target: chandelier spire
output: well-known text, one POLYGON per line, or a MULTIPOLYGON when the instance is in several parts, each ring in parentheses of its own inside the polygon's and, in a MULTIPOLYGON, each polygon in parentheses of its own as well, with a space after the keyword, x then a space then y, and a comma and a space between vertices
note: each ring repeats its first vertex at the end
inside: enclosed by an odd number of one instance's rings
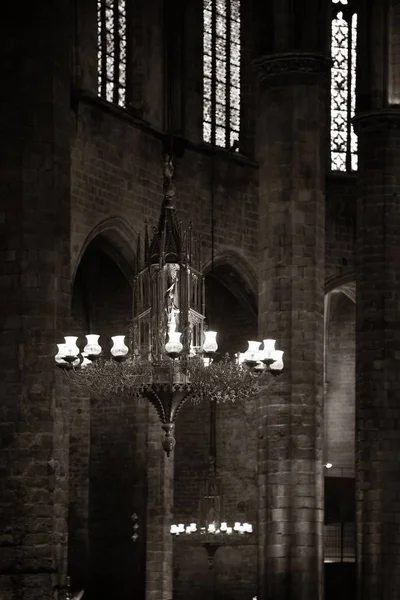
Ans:
MULTIPOLYGON (((173 181, 174 168, 172 162, 172 157, 166 153, 164 158, 163 181, 163 187, 164 195, 158 225, 154 230, 153 236, 148 249, 145 250, 145 255, 148 255, 150 264, 159 264, 161 267, 168 263, 184 264, 187 252, 185 252, 180 224, 177 217, 176 210, 172 203, 175 193, 175 185, 173 181)), ((182 235, 186 238, 186 232, 182 235)))

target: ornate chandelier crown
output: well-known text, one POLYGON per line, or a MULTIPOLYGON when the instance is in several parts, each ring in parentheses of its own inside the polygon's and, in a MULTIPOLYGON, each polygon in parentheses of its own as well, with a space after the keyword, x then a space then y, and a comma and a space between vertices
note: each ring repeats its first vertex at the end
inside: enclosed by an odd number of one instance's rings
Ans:
POLYGON ((283 368, 282 358, 283 352, 275 351, 275 341, 249 342, 249 350, 232 360, 228 357, 216 361, 217 343, 217 331, 205 331, 205 290, 200 258, 200 242, 194 238, 191 225, 183 231, 171 201, 176 191, 172 181, 173 169, 171 158, 167 156, 164 163, 164 195, 159 222, 150 241, 146 224, 143 246, 138 238, 136 261, 136 274, 133 284, 132 326, 126 344, 125 335, 113 335, 110 355, 106 355, 99 343, 99 334, 86 334, 86 343, 82 349, 77 345, 77 336, 66 336, 63 343, 57 345, 56 364, 74 381, 92 395, 104 397, 145 397, 156 409, 165 433, 163 447, 169 456, 175 445, 173 434, 177 414, 188 399, 201 400, 206 398, 217 401, 245 400, 255 394, 266 372, 277 373, 283 368))
MULTIPOLYGON (((205 301, 204 279, 201 270, 199 241, 194 239, 191 224, 186 230, 182 229, 171 201, 175 193, 175 188, 172 182, 173 169, 171 161, 168 156, 164 165, 164 198, 158 225, 149 244, 146 226, 143 255, 139 238, 137 254, 137 275, 134 280, 133 293, 133 346, 142 357, 151 354, 152 359, 162 361, 168 356, 172 358, 188 358, 203 350, 203 341, 205 301)), ((207 342, 217 334, 208 331, 206 337, 207 342)))

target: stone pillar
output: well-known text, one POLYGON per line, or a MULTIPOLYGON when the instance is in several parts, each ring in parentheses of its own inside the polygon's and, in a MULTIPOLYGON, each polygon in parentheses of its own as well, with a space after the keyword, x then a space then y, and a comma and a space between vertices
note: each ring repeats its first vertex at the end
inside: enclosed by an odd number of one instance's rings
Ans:
POLYGON ((399 6, 397 0, 390 0, 386 6, 377 0, 363 1, 359 5, 359 30, 357 85, 357 107, 354 125, 358 135, 359 151, 356 256, 357 303, 356 308, 356 472, 357 578, 358 598, 364 600, 393 600, 398 597, 400 586, 400 534, 399 525, 400 503, 399 475, 400 437, 399 423, 400 389, 400 322, 399 299, 400 261, 400 201, 399 197, 400 139, 400 48, 398 41, 399 6))
POLYGON ((357 221, 357 270, 356 274, 357 292, 356 325, 356 473, 358 584, 358 597, 363 600, 397 600, 400 587, 400 530, 399 526, 400 504, 400 314, 399 306, 400 258, 400 109, 388 109, 359 114, 355 123, 359 138, 359 191, 357 221))
POLYGON ((25 6, 22 19, 20 6, 10 4, 1 22, 2 69, 0 125, 1 132, 0 167, 0 322, 0 399, 0 454, 1 476, 0 508, 0 599, 58 600, 66 576, 68 481, 68 390, 63 375, 54 368, 55 343, 66 328, 66 319, 69 309, 69 242, 70 236, 69 91, 69 2, 48 2, 25 6))
POLYGON ((276 338, 279 349, 284 350, 285 371, 261 399, 259 464, 260 596, 262 600, 317 600, 323 596, 323 381, 325 194, 325 178, 329 76, 329 62, 323 55, 302 52, 270 55, 256 62, 261 75, 258 129, 258 145, 260 205, 259 314, 259 338, 276 338))
POLYGON ((149 415, 148 441, 147 480, 146 554, 146 600, 172 600, 173 574, 173 541, 170 532, 170 526, 172 522, 173 496, 174 464, 174 453, 167 457, 162 447, 163 434, 160 421, 153 406, 150 406, 149 415))

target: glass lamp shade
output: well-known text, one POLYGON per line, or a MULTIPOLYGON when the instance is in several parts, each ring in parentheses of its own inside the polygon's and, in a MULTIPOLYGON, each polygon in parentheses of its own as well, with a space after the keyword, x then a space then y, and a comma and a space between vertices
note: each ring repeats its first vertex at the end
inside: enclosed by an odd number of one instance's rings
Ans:
POLYGON ((169 331, 168 334, 168 341, 165 345, 165 349, 168 354, 178 354, 183 351, 183 346, 180 340, 181 334, 180 332, 174 331, 169 331))
MULTIPOLYGON (((67 344, 63 343, 61 344, 57 344, 58 350, 57 354, 55 356, 55 361, 58 366, 68 366, 79 367, 81 363, 80 359, 78 357, 74 360, 66 360, 66 356, 74 358, 77 355, 68 353, 68 348, 67 344)), ((78 351, 79 354, 79 348, 78 351)))
POLYGON ((130 349, 126 346, 125 341, 125 336, 123 335, 117 335, 119 336, 115 336, 111 337, 113 344, 111 351, 112 356, 117 357, 119 357, 126 356, 130 349))
POLYGON ((78 339, 78 337, 74 336, 65 336, 64 338, 65 342, 64 347, 65 356, 73 357, 78 356, 80 352, 79 348, 76 343, 78 339))
POLYGON ((218 348, 218 344, 216 340, 217 332, 215 331, 205 331, 204 334, 203 352, 207 353, 211 353, 216 352, 218 348))
POLYGON ((283 359, 282 359, 284 352, 279 350, 275 350, 271 358, 275 361, 271 364, 270 368, 273 370, 282 370, 284 367, 283 359))
POLYGON ((271 359, 273 356, 274 351, 275 353, 275 346, 276 340, 272 339, 266 339, 264 340, 263 341, 263 346, 264 346, 262 354, 263 354, 262 358, 265 359, 271 359))
POLYGON ((248 341, 248 348, 246 352, 244 353, 244 357, 246 361, 259 361, 261 358, 261 354, 260 349, 261 343, 258 341, 248 341))
POLYGON ((87 334, 86 337, 87 343, 84 349, 84 351, 87 355, 91 355, 96 356, 100 354, 101 354, 102 349, 98 342, 100 336, 96 334, 87 334))
POLYGON ((57 364, 67 364, 65 360, 64 359, 66 355, 66 353, 65 349, 66 345, 65 343, 57 344, 57 346, 58 350, 55 356, 55 360, 57 364))

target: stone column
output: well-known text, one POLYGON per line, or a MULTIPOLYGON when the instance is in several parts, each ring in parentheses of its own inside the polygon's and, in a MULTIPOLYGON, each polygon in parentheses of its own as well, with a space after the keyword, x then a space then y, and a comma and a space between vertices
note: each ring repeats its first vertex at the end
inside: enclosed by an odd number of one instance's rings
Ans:
POLYGON ((60 586, 65 585, 66 569, 68 482, 68 387, 54 366, 55 343, 66 328, 66 317, 69 311, 70 168, 69 159, 70 110, 69 65, 69 3, 52 1, 24 6, 23 19, 20 6, 10 4, 3 16, 1 27, 2 52, 0 182, 0 322, 0 399, 0 462, 1 468, 0 518, 0 599, 58 600, 60 586))
POLYGON ((146 600, 171 600, 173 596, 172 592, 173 582, 173 543, 170 528, 172 521, 173 497, 174 462, 174 452, 168 458, 162 447, 163 434, 160 421, 153 406, 150 406, 149 413, 147 473, 147 501, 146 534, 146 600))
POLYGON ((258 147, 260 198, 259 295, 259 338, 276 337, 279 349, 284 350, 285 371, 261 399, 259 466, 260 596, 262 600, 317 600, 323 596, 323 381, 325 194, 325 174, 327 139, 326 131, 330 66, 324 55, 303 52, 269 55, 256 62, 261 77, 258 128, 258 147))
POLYGON ((400 161, 400 111, 398 103, 400 96, 400 48, 398 41, 400 6, 397 0, 390 0, 386 6, 377 0, 363 1, 359 5, 359 26, 360 34, 358 48, 357 110, 354 125, 358 136, 359 152, 356 257, 357 304, 356 309, 356 474, 357 578, 358 598, 364 600, 393 600, 398 598, 400 586, 400 531, 399 527, 400 503, 400 420, 400 313, 399 309, 400 289, 400 187, 399 183, 400 161))
POLYGON ((358 584, 358 597, 363 600, 397 600, 400 587, 400 388, 400 174, 400 109, 391 108, 360 114, 355 121, 359 138, 359 191, 357 221, 357 270, 356 274, 357 292, 356 325, 356 473, 358 584))

